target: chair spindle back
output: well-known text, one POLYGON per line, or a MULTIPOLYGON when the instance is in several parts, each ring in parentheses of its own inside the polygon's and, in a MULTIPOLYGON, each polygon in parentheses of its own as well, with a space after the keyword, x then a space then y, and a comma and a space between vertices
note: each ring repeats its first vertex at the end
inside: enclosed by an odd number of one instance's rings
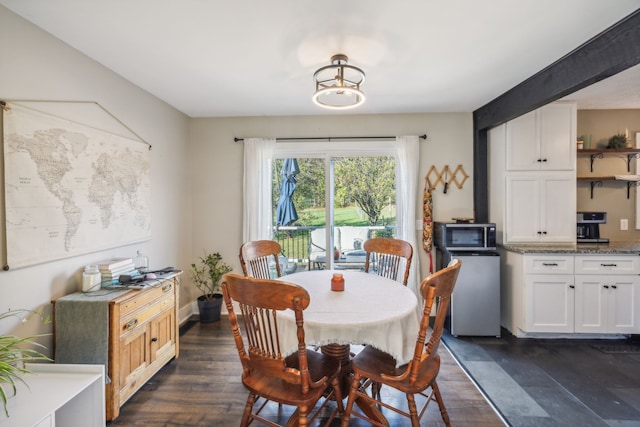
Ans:
POLYGON ((378 275, 397 281, 401 281, 406 286, 408 281, 413 252, 412 246, 407 242, 403 240, 390 238, 374 238, 365 241, 363 247, 366 252, 365 268, 365 272, 369 272, 370 270, 378 275), (402 267, 404 267, 404 273, 401 280, 399 280, 402 267))
POLYGON ((262 279, 270 279, 270 266, 274 263, 278 278, 282 276, 278 258, 282 250, 278 242, 267 240, 258 240, 256 241, 250 241, 245 243, 241 246, 239 256, 244 275, 262 279))

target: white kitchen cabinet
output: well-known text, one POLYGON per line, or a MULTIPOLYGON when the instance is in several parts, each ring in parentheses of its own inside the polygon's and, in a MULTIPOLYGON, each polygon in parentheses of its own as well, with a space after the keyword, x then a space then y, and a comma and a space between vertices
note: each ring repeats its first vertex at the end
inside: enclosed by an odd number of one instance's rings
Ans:
POLYGON ((573 254, 541 253, 523 254, 502 250, 503 265, 501 274, 502 282, 502 325, 520 338, 534 334, 568 334, 579 333, 602 334, 640 334, 640 257, 632 254, 573 254))
POLYGON ((574 242, 576 234, 575 227, 575 208, 576 204, 575 179, 575 174, 558 174, 550 175, 528 174, 508 175, 506 179, 506 210, 503 239, 505 243, 533 243, 574 242))
POLYGON ((573 256, 567 255, 536 254, 523 257, 523 275, 525 291, 524 324, 524 330, 528 332, 555 332, 560 333, 573 332, 574 323, 573 284, 574 263, 573 256))
POLYGON ((607 256, 596 255, 592 256, 575 256, 576 275, 575 284, 576 288, 575 297, 576 314, 575 325, 575 332, 592 333, 622 333, 635 334, 640 332, 640 321, 637 314, 640 309, 640 256, 607 256))
POLYGON ((576 158, 576 105, 569 103, 553 103, 523 115, 508 122, 506 126, 506 170, 511 171, 536 171, 540 170, 549 171, 575 170, 576 158))
POLYGON ((525 278, 526 299, 525 316, 525 332, 568 333, 574 332, 574 288, 572 275, 551 275, 527 274, 525 278))

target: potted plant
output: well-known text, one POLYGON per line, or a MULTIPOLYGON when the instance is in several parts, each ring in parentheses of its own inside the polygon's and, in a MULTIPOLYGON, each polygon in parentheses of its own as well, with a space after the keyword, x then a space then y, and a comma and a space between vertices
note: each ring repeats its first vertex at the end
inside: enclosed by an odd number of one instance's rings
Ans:
POLYGON ((218 252, 214 253, 206 253, 200 259, 200 264, 191 263, 191 278, 194 284, 202 293, 198 298, 198 304, 200 316, 200 322, 205 323, 219 321, 222 302, 222 294, 220 282, 223 275, 232 271, 232 267, 222 261, 222 257, 218 252))
POLYGON ((626 135, 622 133, 618 133, 609 138, 608 142, 607 149, 622 149, 627 148, 627 139, 626 135))
MULTIPOLYGON (((38 336, 30 336, 23 339, 13 335, 0 335, 0 397, 6 418, 10 416, 7 407, 7 400, 16 394, 17 390, 16 383, 21 382, 28 386, 22 376, 31 372, 25 367, 25 363, 40 361, 51 361, 51 359, 31 347, 39 347, 44 348, 44 346, 32 340, 38 336)), ((0 313, 0 320, 10 317, 19 317, 23 322, 36 313, 26 310, 16 310, 0 313), (26 313, 28 317, 20 318, 23 313, 26 313)))

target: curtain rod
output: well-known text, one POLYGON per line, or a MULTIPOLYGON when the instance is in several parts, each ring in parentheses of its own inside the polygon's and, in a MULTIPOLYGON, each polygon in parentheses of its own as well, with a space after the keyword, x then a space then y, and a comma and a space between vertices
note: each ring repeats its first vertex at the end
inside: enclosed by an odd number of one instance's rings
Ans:
MULTIPOLYGON (((358 139, 362 140, 371 139, 395 139, 397 136, 348 136, 346 137, 277 137, 275 141, 315 141, 324 140, 328 141, 337 140, 351 140, 358 139)), ((244 141, 244 138, 235 137, 233 142, 240 142, 244 141)), ((427 140, 427 136, 428 135, 424 134, 419 136, 420 140, 421 139, 427 140)))

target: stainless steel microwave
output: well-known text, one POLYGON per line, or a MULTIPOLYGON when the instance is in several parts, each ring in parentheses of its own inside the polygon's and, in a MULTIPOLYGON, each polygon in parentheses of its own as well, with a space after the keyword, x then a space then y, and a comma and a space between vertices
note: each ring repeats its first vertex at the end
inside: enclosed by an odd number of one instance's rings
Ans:
POLYGON ((447 222, 436 222, 434 229, 434 243, 436 247, 441 249, 462 251, 466 250, 471 251, 491 251, 496 250, 496 226, 492 223, 469 223, 447 222))

